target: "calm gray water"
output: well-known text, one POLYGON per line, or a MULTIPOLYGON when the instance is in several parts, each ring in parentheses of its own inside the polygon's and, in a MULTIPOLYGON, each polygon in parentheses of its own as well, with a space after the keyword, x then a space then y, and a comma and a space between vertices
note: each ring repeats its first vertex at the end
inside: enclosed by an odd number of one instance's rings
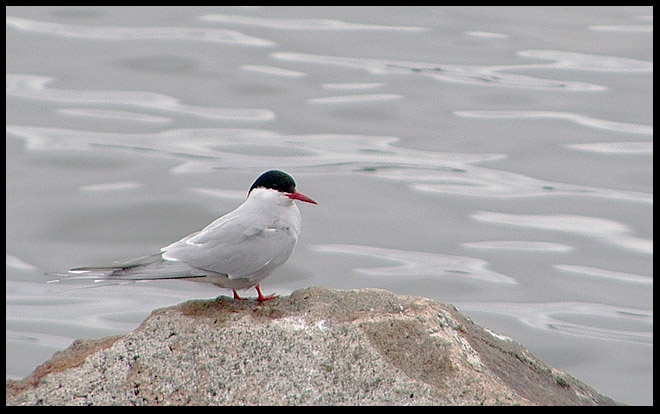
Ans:
POLYGON ((76 282, 49 284, 43 272, 146 255, 200 228, 240 204, 253 180, 265 169, 280 168, 295 176, 300 190, 321 204, 301 206, 304 231, 291 259, 261 284, 265 293, 282 293, 312 285, 346 289, 372 287, 449 302, 494 331, 523 343, 537 356, 620 401, 632 404, 653 404, 653 20, 651 7, 559 8, 326 8, 8 7, 6 27, 7 179, 6 378, 20 378, 77 338, 94 338, 131 331, 154 309, 194 298, 209 298, 232 293, 206 284, 172 281, 88 288, 76 282))

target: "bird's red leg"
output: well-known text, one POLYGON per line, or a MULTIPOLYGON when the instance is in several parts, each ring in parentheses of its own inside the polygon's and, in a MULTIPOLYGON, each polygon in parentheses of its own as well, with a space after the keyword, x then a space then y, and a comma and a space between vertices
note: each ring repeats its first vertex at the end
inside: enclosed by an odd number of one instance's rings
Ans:
POLYGON ((278 295, 276 294, 274 294, 266 296, 263 295, 260 289, 259 285, 258 283, 255 287, 257 291, 258 295, 257 301, 262 302, 273 299, 278 297, 278 295))
POLYGON ((235 300, 248 300, 244 298, 241 298, 238 294, 236 290, 233 290, 234 301, 235 300))

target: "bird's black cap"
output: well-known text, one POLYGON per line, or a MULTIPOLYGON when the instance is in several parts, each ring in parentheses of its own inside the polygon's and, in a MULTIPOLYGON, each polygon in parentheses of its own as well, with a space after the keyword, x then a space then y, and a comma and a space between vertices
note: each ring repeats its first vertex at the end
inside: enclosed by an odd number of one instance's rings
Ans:
POLYGON ((260 176, 257 179, 250 188, 248 195, 254 188, 264 188, 273 189, 285 193, 294 193, 296 185, 294 179, 288 174, 282 171, 276 170, 270 170, 265 172, 260 176))

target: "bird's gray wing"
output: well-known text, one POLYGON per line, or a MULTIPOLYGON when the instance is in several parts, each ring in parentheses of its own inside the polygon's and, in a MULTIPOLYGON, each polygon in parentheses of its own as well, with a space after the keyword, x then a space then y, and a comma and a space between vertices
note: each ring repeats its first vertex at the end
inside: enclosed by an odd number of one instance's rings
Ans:
POLYGON ((284 263, 295 246, 297 235, 285 227, 278 226, 277 221, 267 222, 257 225, 230 213, 217 220, 198 233, 187 237, 162 249, 163 257, 168 260, 186 263, 194 268, 216 273, 229 275, 229 279, 246 278, 267 268, 274 268, 284 263))

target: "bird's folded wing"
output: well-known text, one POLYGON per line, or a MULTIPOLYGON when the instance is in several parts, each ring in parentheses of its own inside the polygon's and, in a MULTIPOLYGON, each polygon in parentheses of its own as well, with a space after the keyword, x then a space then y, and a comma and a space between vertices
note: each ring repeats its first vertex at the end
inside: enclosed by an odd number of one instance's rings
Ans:
POLYGON ((295 245, 296 239, 287 229, 278 229, 247 227, 241 231, 229 232, 230 237, 221 239, 211 237, 207 234, 202 234, 189 239, 185 239, 163 248, 163 259, 187 263, 192 267, 211 272, 229 275, 230 279, 244 278, 258 272, 266 266, 279 265, 286 261, 295 245))

